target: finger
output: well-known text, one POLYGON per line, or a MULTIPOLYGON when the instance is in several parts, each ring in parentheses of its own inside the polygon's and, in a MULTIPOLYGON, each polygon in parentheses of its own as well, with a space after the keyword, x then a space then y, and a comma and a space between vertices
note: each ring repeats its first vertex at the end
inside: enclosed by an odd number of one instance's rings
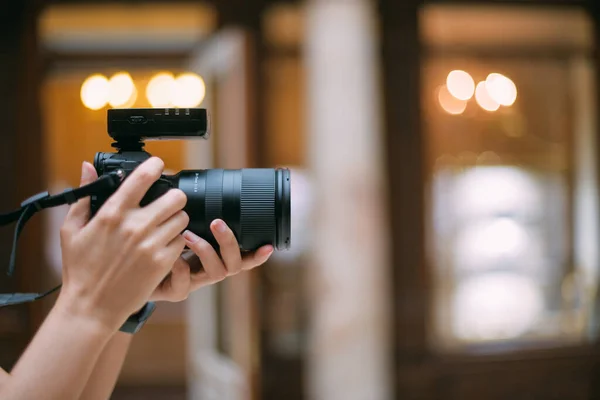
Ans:
MULTIPOLYGON (((227 270, 220 258, 212 246, 205 240, 199 237, 190 231, 185 231, 183 237, 185 240, 188 247, 197 255, 201 262, 204 270, 208 276, 217 281, 224 280, 227 276, 227 270)), ((192 282, 197 275, 201 275, 201 273, 192 275, 192 282)))
POLYGON ((178 212, 184 208, 187 202, 187 198, 184 192, 178 189, 172 189, 142 209, 150 226, 156 226, 161 224, 178 212))
MULTIPOLYGON (((74 227, 82 228, 88 221, 90 216, 90 197, 86 197, 79 200, 71 206, 66 218, 65 223, 70 224, 74 227)), ((89 162, 83 162, 81 174, 80 187, 94 182, 98 177, 95 169, 89 162)))
POLYGON ((149 189, 160 177, 164 169, 164 162, 160 159, 156 157, 151 157, 140 165, 128 176, 117 190, 109 199, 107 202, 119 208, 138 208, 140 202, 149 189))
POLYGON ((213 234, 218 243, 219 243, 221 256, 224 262, 225 267, 228 271, 228 275, 234 275, 240 272, 242 268, 242 259, 238 242, 234 234, 224 221, 216 219, 212 222, 210 227, 213 234))
POLYGON ((205 271, 201 271, 201 272, 191 275, 191 282, 189 291, 192 292, 199 289, 199 288, 213 284, 218 283, 222 279, 216 279, 212 277, 205 271))
POLYGON ((148 239, 155 244, 161 245, 169 243, 183 232, 189 223, 189 217, 185 211, 179 211, 154 230, 148 239))
POLYGON ((162 274, 162 280, 170 272, 173 267, 175 263, 179 258, 181 253, 185 247, 185 241, 180 234, 176 236, 176 237, 163 248, 159 251, 158 258, 161 259, 164 269, 158 272, 162 274))
POLYGON ((178 302, 186 300, 190 292, 191 278, 190 269, 186 262, 179 258, 174 265, 168 278, 155 292, 152 296, 152 300, 178 302))
POLYGON ((188 249, 182 253, 180 259, 187 263, 190 269, 190 272, 193 274, 197 273, 203 270, 203 267, 201 262, 198 256, 192 251, 188 249))
POLYGON ((242 267, 243 270, 249 270, 265 263, 270 257, 274 250, 273 246, 269 245, 260 247, 257 251, 244 256, 243 258, 242 267))

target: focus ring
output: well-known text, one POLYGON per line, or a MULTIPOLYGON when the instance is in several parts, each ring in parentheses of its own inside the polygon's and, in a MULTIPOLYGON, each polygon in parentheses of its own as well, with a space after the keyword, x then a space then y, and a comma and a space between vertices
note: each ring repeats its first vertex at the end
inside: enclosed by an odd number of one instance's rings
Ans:
POLYGON ((271 169, 242 169, 242 176, 241 199, 241 243, 243 248, 255 248, 264 244, 271 243, 275 237, 276 229, 275 202, 275 171, 271 169))
POLYGON ((216 219, 222 218, 223 185, 223 179, 224 169, 214 169, 212 170, 207 170, 206 181, 205 209, 206 223, 206 231, 210 232, 209 225, 216 219))

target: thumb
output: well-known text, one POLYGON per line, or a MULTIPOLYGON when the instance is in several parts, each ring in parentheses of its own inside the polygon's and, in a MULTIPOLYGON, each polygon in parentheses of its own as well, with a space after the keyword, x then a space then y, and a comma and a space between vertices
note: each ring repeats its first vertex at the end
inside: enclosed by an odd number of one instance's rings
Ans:
MULTIPOLYGON (((90 215, 90 197, 86 197, 79 200, 71 206, 68 214, 66 218, 66 223, 71 224, 79 228, 83 227, 88 222, 90 215)), ((83 162, 81 175, 80 186, 84 186, 93 182, 98 178, 95 168, 88 162, 83 162)))

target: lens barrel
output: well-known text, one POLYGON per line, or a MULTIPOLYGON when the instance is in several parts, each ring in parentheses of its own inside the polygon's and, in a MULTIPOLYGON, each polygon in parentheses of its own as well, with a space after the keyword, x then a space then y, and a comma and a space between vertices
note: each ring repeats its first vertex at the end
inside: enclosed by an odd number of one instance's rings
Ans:
POLYGON ((209 228, 212 221, 218 218, 224 220, 233 231, 242 250, 254 250, 263 245, 271 244, 277 249, 288 249, 291 244, 291 227, 290 214, 291 210, 290 173, 289 169, 242 169, 236 170, 211 169, 207 170, 185 170, 172 177, 174 185, 183 191, 188 199, 185 209, 190 218, 188 229, 215 245, 217 244, 209 228))

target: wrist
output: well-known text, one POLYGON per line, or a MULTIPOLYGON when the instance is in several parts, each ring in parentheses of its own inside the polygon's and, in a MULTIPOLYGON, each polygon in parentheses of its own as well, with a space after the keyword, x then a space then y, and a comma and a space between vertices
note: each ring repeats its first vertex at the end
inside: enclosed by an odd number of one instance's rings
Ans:
POLYGON ((63 292, 59 296, 53 309, 52 312, 58 315, 60 318, 69 320, 78 327, 78 329, 86 331, 95 336, 105 337, 109 337, 118 331, 119 325, 118 321, 112 316, 106 315, 99 309, 79 297, 75 297, 71 296, 67 293, 63 292))

